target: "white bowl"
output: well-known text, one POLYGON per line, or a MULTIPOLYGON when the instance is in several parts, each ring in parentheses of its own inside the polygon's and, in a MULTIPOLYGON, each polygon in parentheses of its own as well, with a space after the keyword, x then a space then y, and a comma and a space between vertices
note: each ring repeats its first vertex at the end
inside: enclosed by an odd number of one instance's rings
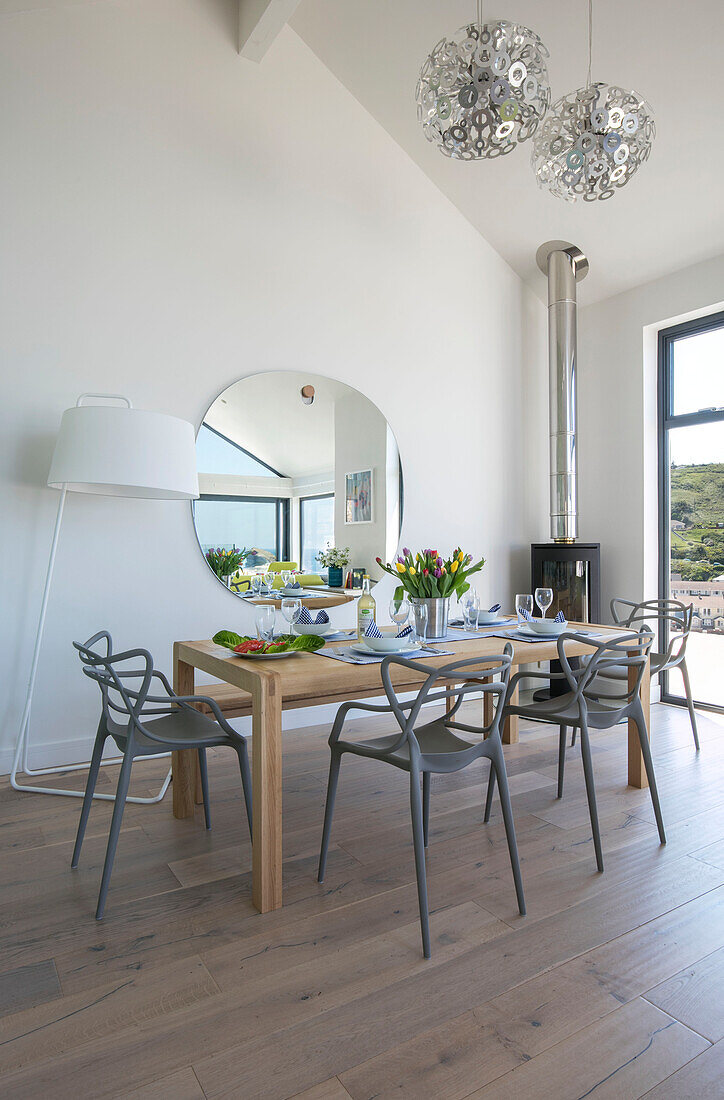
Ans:
POLYGON ((540 619, 534 618, 526 624, 530 629, 539 634, 557 636, 563 633, 567 628, 568 622, 558 623, 551 619, 540 619))
POLYGON ((478 625, 489 625, 498 622, 499 612, 492 612, 485 610, 478 611, 478 625))
POLYGON ((376 652, 396 652, 406 647, 411 645, 411 635, 402 638, 398 638, 393 635, 386 635, 381 638, 363 637, 364 644, 372 650, 376 652))
POLYGON ((299 635, 313 635, 323 637, 332 630, 331 624, 329 622, 320 624, 293 624, 293 632, 299 635))

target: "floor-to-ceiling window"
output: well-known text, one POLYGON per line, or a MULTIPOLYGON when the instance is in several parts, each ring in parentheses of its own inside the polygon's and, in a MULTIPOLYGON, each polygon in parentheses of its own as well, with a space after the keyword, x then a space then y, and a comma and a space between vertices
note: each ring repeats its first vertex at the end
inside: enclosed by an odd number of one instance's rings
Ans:
MULTIPOLYGON (((724 708, 724 511, 724 312, 662 330, 659 335, 659 429, 660 589, 662 597, 671 597, 693 605, 693 627, 686 654, 695 701, 705 705, 724 708)), ((666 675, 662 688, 666 701, 678 701, 684 696, 679 670, 674 670, 666 675)))
POLYGON ((300 565, 303 572, 317 572, 321 569, 316 555, 327 546, 334 544, 334 493, 300 498, 300 565))

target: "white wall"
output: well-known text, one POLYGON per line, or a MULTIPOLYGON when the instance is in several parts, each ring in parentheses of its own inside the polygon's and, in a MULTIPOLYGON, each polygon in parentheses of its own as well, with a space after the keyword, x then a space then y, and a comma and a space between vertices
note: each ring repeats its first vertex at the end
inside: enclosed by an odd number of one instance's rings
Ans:
MULTIPOLYGON (((44 486, 60 414, 83 390, 123 391, 140 407, 162 410, 199 422, 214 395, 244 373, 295 368, 339 378, 363 390, 388 418, 400 446, 405 475, 405 544, 461 544, 489 560, 479 586, 485 598, 507 600, 528 574, 528 542, 545 535, 545 414, 530 432, 518 432, 522 407, 545 396, 544 310, 512 272, 290 30, 283 33, 261 66, 239 59, 235 49, 238 0, 113 0, 0 17, 0 124, 5 155, 0 184, 4 275, 0 311, 3 563, 0 665, 3 766, 6 770, 22 706, 57 495, 44 486), (542 503, 527 472, 532 458, 543 488, 542 503)), ((67 503, 33 712, 34 763, 83 758, 97 721, 97 699, 81 675, 69 643, 107 626, 121 645, 143 644, 169 669, 172 640, 208 637, 219 628, 249 629, 252 613, 221 589, 201 559, 185 504, 75 496, 67 503)))
POLYGON ((721 310, 724 297, 724 255, 580 310, 579 320, 579 468, 580 530, 582 540, 601 541, 602 565, 602 605, 607 617, 610 597, 651 598, 657 594, 657 330, 685 319, 721 310))

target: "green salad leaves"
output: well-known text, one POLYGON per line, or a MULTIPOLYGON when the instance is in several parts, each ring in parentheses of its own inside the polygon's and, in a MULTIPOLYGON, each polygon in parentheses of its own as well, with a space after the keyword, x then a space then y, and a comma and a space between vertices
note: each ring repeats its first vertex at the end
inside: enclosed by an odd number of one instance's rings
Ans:
MULTIPOLYGON (((314 635, 303 635, 281 634, 275 637, 275 643, 285 643, 274 650, 277 652, 293 651, 313 652, 324 646, 324 638, 314 635)), ((221 630, 213 636, 212 641, 216 644, 234 651, 242 643, 252 640, 249 636, 244 636, 228 630, 221 630)))

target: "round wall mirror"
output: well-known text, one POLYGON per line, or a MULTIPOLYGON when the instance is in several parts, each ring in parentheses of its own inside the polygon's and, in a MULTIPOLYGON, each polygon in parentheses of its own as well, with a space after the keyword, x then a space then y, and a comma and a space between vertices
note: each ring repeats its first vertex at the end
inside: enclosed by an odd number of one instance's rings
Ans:
POLYGON ((384 416, 368 398, 350 386, 325 377, 292 371, 255 374, 232 384, 211 403, 197 434, 196 447, 200 497, 191 504, 198 543, 211 570, 233 592, 240 596, 256 585, 255 577, 270 572, 294 571, 302 585, 345 584, 350 574, 354 587, 360 587, 365 573, 375 580, 383 575, 375 559, 391 560, 397 550, 402 518, 403 482, 397 442, 384 416), (318 556, 330 547, 350 550, 340 578, 321 563, 318 556))

